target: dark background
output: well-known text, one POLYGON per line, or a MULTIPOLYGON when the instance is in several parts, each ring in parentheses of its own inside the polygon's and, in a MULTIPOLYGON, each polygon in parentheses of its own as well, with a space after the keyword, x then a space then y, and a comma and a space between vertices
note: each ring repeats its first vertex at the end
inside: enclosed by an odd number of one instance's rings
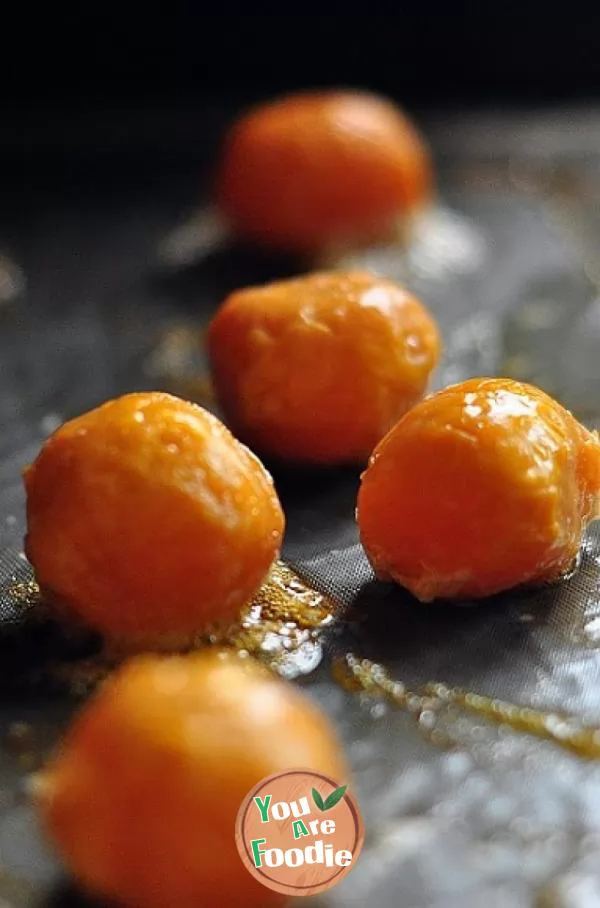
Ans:
POLYGON ((538 0, 480 0, 330 3, 235 3, 225 0, 147 4, 116 1, 41 5, 28 1, 1 5, 0 23, 0 244, 9 244, 45 211, 72 198, 84 211, 90 197, 99 200, 138 188, 141 193, 158 193, 159 183, 169 182, 168 192, 175 198, 174 180, 181 179, 181 207, 201 196, 208 185, 224 129, 244 106, 271 96, 308 87, 331 86, 366 88, 392 96, 425 126, 429 111, 471 109, 493 114, 497 110, 577 105, 588 111, 600 95, 600 6, 584 0, 558 3, 538 0))
POLYGON ((508 0, 502 3, 468 0, 391 3, 284 3, 274 4, 211 2, 146 4, 113 2, 39 7, 31 1, 3 9, 0 33, 1 94, 5 104, 18 109, 48 104, 84 112, 95 105, 169 105, 209 99, 253 97, 312 84, 345 83, 366 85, 417 104, 508 102, 526 103, 594 96, 600 91, 599 12, 596 3, 508 0))
POLYGON ((37 184, 53 182, 59 171, 101 178, 111 170, 130 170, 137 180, 154 160, 209 173, 223 127, 246 105, 273 95, 313 86, 361 87, 389 94, 419 118, 430 110, 530 108, 553 105, 591 105, 600 94, 600 7, 580 0, 559 3, 523 0, 490 3, 483 0, 414 0, 401 3, 280 3, 182 2, 154 4, 115 2, 39 6, 30 1, 3 6, 0 19, 0 185, 3 197, 37 191, 37 184))

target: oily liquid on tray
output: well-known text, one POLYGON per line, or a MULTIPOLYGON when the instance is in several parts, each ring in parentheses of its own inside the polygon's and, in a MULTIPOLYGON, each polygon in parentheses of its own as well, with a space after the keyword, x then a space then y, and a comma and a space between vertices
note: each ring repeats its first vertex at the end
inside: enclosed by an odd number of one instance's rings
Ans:
POLYGON ((265 663, 283 677, 290 679, 310 672, 316 668, 322 657, 321 635, 324 628, 333 623, 337 609, 334 602, 308 585, 290 568, 281 562, 276 562, 269 577, 250 605, 243 610, 240 622, 212 641, 232 645, 265 663))
MULTIPOLYGON (((450 733, 436 727, 436 716, 447 708, 478 716, 493 724, 507 726, 515 731, 536 736, 587 759, 600 759, 600 728, 587 725, 575 716, 530 708, 431 682, 414 691, 407 690, 402 682, 393 678, 381 665, 349 653, 333 662, 333 679, 345 689, 383 699, 414 716, 421 732, 438 747, 457 747, 450 733)), ((335 603, 309 585, 284 563, 277 562, 264 586, 243 611, 239 622, 227 628, 215 628, 212 633, 198 637, 195 648, 216 644, 230 646, 262 662, 282 677, 290 679, 312 672, 322 659, 322 631, 335 621, 337 608, 335 603)), ((75 695, 85 694, 108 675, 124 659, 124 654, 105 649, 91 657, 70 662, 55 660, 46 665, 46 675, 64 685, 75 695)), ((9 591, 14 607, 30 615, 42 605, 37 585, 32 580, 15 584, 9 591)))
POLYGON ((587 725, 579 718, 565 713, 551 712, 516 705, 497 699, 430 682, 415 691, 408 691, 401 682, 396 680, 379 664, 349 654, 334 661, 333 672, 335 680, 347 690, 361 692, 386 700, 393 705, 410 713, 416 718, 420 729, 435 744, 445 747, 458 746, 450 734, 435 728, 436 715, 451 706, 465 713, 479 716, 492 724, 508 726, 513 730, 540 738, 587 759, 600 759, 600 727, 587 725))
MULTIPOLYGON (((228 646, 257 659, 284 678, 291 679, 313 671, 322 659, 322 630, 333 622, 337 606, 330 599, 302 581, 293 570, 281 562, 277 561, 264 585, 249 604, 242 611, 239 621, 232 625, 214 627, 198 636, 188 649, 200 649, 208 645, 228 646)), ((91 635, 80 627, 61 626, 45 605, 38 586, 34 581, 21 581, 13 584, 4 594, 4 598, 10 605, 12 615, 10 624, 5 624, 4 631, 13 638, 16 632, 20 643, 26 642, 34 628, 61 629, 57 647, 55 633, 51 634, 41 653, 32 653, 32 663, 22 680, 27 687, 48 683, 75 696, 84 696, 104 679, 130 654, 107 643, 94 646, 91 635), (65 641, 69 651, 80 638, 85 652, 83 656, 61 655, 65 641)))

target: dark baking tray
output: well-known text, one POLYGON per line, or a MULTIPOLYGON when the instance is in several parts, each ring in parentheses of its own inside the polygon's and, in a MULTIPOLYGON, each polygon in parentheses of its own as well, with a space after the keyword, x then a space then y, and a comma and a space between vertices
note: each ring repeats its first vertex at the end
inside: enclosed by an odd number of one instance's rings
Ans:
MULTIPOLYGON (((331 659, 350 650, 381 663, 409 687, 435 681, 548 711, 561 710, 600 723, 600 531, 588 532, 578 573, 560 586, 539 592, 510 594, 470 606, 421 606, 401 590, 375 583, 359 546, 353 517, 357 470, 275 474, 289 521, 284 557, 313 584, 351 608, 351 617, 327 633, 321 666, 298 682, 325 707, 345 741, 368 830, 364 853, 351 878, 320 903, 335 908, 370 904, 379 908, 467 908, 471 906, 600 905, 600 765, 573 755, 558 746, 458 710, 445 716, 442 729, 454 743, 448 750, 423 719, 361 694, 347 692, 331 680, 331 659)), ((40 841, 26 795, 26 776, 52 745, 76 702, 42 686, 16 684, 24 669, 65 641, 37 639, 15 624, 11 590, 30 573, 20 553, 24 526, 21 470, 56 423, 121 392, 165 384, 156 369, 156 352, 169 329, 205 323, 228 289, 293 271, 293 265, 232 247, 219 247, 197 264, 177 269, 161 267, 156 253, 162 239, 195 206, 201 180, 186 138, 203 136, 201 127, 179 126, 169 153, 155 156, 120 159, 118 137, 104 161, 89 163, 92 139, 82 143, 78 167, 56 163, 49 145, 39 170, 30 162, 28 180, 17 181, 4 169, 0 240, 23 266, 28 290, 0 312, 0 565, 3 623, 0 632, 0 905, 20 906, 80 903, 40 841)), ((600 239, 600 120, 583 110, 556 114, 433 117, 427 127, 436 153, 444 204, 467 220, 484 253, 478 264, 431 273, 425 260, 386 254, 365 261, 405 279, 435 309, 446 335, 446 352, 437 385, 478 374, 509 374, 537 382, 563 400, 589 425, 600 425, 600 309, 595 256, 600 239)))

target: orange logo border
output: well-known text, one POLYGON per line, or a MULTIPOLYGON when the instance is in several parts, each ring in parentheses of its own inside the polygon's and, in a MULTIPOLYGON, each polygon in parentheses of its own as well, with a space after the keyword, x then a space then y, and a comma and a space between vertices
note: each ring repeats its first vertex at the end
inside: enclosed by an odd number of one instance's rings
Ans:
POLYGON ((354 821, 355 836, 352 848, 352 863, 346 867, 336 867, 334 873, 328 879, 316 884, 301 886, 284 884, 270 878, 266 872, 255 866, 244 831, 249 810, 253 806, 255 797, 271 783, 296 775, 306 776, 308 785, 311 779, 325 782, 337 790, 338 784, 335 780, 325 774, 304 768, 296 768, 268 776, 255 785, 245 798, 240 807, 236 818, 235 831, 236 846, 241 859, 249 873, 266 887, 285 895, 306 896, 314 895, 329 890, 339 883, 354 867, 360 855, 364 841, 364 824, 357 804, 352 794, 346 791, 342 799, 350 811, 354 821))

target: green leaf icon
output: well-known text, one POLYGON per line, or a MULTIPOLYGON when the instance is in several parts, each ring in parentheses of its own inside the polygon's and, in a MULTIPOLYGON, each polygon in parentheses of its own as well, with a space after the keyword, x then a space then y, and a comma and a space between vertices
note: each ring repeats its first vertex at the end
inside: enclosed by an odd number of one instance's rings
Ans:
POLYGON ((313 800, 317 807, 322 811, 326 810, 322 797, 318 791, 313 787, 312 794, 313 800))
POLYGON ((326 811, 331 809, 336 806, 343 797, 346 791, 348 786, 344 785, 333 791, 327 798, 322 809, 326 811))

